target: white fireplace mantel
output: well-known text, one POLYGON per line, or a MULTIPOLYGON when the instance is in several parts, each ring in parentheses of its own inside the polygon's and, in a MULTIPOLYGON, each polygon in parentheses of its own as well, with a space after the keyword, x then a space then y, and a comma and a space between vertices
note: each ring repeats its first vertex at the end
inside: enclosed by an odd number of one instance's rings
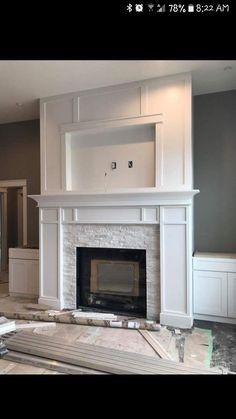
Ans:
POLYGON ((62 195, 55 194, 45 195, 29 195, 29 197, 37 201, 39 207, 43 208, 58 207, 66 207, 89 206, 93 207, 100 206, 138 206, 143 205, 147 206, 158 205, 179 205, 183 204, 187 205, 192 204, 192 199, 194 195, 199 193, 199 190, 193 190, 185 191, 187 190, 171 191, 158 191, 154 188, 149 188, 149 190, 145 189, 139 189, 138 191, 130 190, 126 190, 107 192, 100 192, 77 194, 68 192, 62 195))
MULTIPOLYGON (((69 307, 65 306, 64 297, 64 274, 68 261, 68 256, 63 252, 64 232, 68 225, 93 225, 96 232, 96 225, 133 225, 160 224, 160 288, 161 302, 160 323, 167 325, 183 328, 190 328, 193 322, 192 311, 192 268, 191 264, 192 248, 192 206, 193 196, 200 191, 192 190, 190 191, 141 191, 133 193, 121 192, 76 195, 68 193, 63 195, 31 195, 30 197, 37 201, 40 209, 40 279, 40 303, 48 304, 58 309, 67 308, 73 308, 77 306, 69 307)), ((77 250, 75 245, 73 253, 77 250)))

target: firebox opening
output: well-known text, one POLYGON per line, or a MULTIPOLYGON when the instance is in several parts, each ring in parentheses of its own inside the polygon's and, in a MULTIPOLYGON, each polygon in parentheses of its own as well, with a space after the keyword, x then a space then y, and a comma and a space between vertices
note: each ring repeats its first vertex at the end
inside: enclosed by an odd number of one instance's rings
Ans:
POLYGON ((146 317, 146 250, 133 249, 99 248, 77 247, 77 308, 81 307, 96 311, 104 312, 108 311, 119 314, 129 314, 146 317))

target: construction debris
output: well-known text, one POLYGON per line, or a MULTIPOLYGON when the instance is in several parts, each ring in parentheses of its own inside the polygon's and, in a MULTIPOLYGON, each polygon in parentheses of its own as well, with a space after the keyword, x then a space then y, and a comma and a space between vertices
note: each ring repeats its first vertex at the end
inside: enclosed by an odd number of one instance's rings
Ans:
POLYGON ((183 364, 168 360, 160 359, 153 357, 130 352, 117 350, 89 344, 82 343, 74 344, 66 344, 57 338, 39 335, 32 335, 28 333, 20 332, 5 341, 8 350, 11 350, 37 356, 48 359, 87 368, 112 374, 165 374, 223 374, 218 369, 214 369, 187 367, 183 364))
POLYGON ((141 322, 135 321, 128 321, 128 328, 135 329, 139 329, 140 323, 141 322))
POLYGON ((136 322, 136 326, 138 322, 140 323, 139 327, 135 327, 134 326, 134 330, 138 329, 144 329, 148 330, 157 331, 161 330, 161 325, 157 322, 144 319, 134 318, 136 317, 130 318, 126 316, 114 316, 114 313, 109 320, 87 317, 82 317, 78 315, 87 312, 82 312, 78 310, 67 311, 65 310, 62 311, 52 310, 41 312, 33 312, 28 310, 26 311, 1 311, 0 315, 5 316, 8 318, 20 320, 28 320, 44 322, 53 322, 69 324, 75 324, 91 326, 100 327, 121 327, 128 330, 128 321, 136 322), (122 324, 115 324, 117 318, 117 322, 122 322, 122 324), (76 315, 72 317, 72 313, 76 313, 76 315))
POLYGON ((138 330, 139 332, 154 350, 158 355, 159 357, 163 359, 172 360, 172 358, 164 348, 153 336, 149 331, 145 330, 138 330))
POLYGON ((53 326, 54 328, 56 325, 56 323, 54 322, 29 322, 31 323, 26 323, 16 324, 16 330, 26 329, 31 328, 35 328, 44 327, 44 328, 49 326, 49 327, 53 326))
POLYGON ((71 313, 74 318, 85 318, 94 319, 111 320, 117 320, 117 316, 113 314, 107 313, 89 312, 81 312, 75 311, 71 313))
POLYGON ((113 327, 118 327, 122 328, 122 321, 110 321, 110 326, 113 327))
POLYGON ((8 350, 5 344, 0 339, 0 358, 1 358, 8 353, 8 350))
POLYGON ((60 316, 64 315, 73 314, 73 313, 79 311, 79 312, 82 310, 65 310, 61 311, 55 310, 51 310, 47 311, 47 314, 51 317, 60 316))
POLYGON ((51 317, 57 316, 61 314, 65 314, 65 313, 58 310, 48 310, 46 314, 51 317))
POLYGON ((10 332, 16 329, 15 322, 14 320, 10 320, 3 316, 1 317, 0 318, 0 335, 2 335, 6 333, 10 332))
POLYGON ((72 375, 99 375, 97 374, 103 375, 107 374, 107 373, 77 366, 70 364, 68 364, 53 360, 40 357, 12 351, 7 351, 7 353, 4 357, 4 360, 13 361, 11 362, 20 363, 37 367, 46 368, 47 370, 51 370, 56 371, 60 373, 72 375))

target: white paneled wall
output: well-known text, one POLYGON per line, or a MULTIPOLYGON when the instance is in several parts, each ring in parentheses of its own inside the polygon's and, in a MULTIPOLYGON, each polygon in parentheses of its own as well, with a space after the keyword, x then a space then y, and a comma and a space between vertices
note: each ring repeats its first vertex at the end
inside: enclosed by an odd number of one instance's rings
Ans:
MULTIPOLYGON (((31 196, 39 203, 40 211, 40 302, 49 304, 56 308, 64 308, 63 288, 65 284, 63 275, 76 268, 70 266, 75 250, 75 246, 64 255, 63 250, 63 231, 72 231, 75 237, 79 224, 89 225, 93 229, 98 225, 106 225, 106 232, 110 231, 109 225, 120 224, 123 230, 133 225, 139 225, 144 231, 148 224, 160 224, 160 248, 161 322, 171 326, 187 328, 192 326, 192 200, 193 195, 197 192, 192 190, 192 102, 191 75, 186 73, 173 76, 140 81, 121 85, 83 91, 42 99, 40 107, 41 129, 41 196, 31 196), (132 168, 127 164, 132 161, 132 168)), ((145 237, 145 247, 151 245, 145 237)), ((236 288, 232 278, 232 289, 236 288)), ((72 301, 73 308, 77 302, 72 301)), ((159 281, 159 273, 155 279, 159 281)))
MULTIPOLYGON (((181 189, 190 190, 192 186, 192 151, 191 128, 191 74, 181 74, 175 76, 153 79, 121 85, 67 94, 49 98, 41 99, 41 194, 62 193, 72 190, 77 192, 86 188, 99 190, 114 189, 124 187, 124 177, 128 178, 127 187, 152 187, 172 190, 181 189), (93 142, 93 147, 81 147, 81 138, 76 141, 71 123, 76 124, 79 130, 105 124, 109 126, 126 124, 128 119, 133 118, 138 124, 139 118, 162 115, 162 125, 157 142, 143 134, 143 141, 127 141, 123 148, 119 147, 121 139, 115 144, 114 132, 110 137, 110 145, 103 149, 98 135, 93 142), (120 170, 110 172, 110 161, 120 161, 120 170), (92 169, 91 181, 85 182, 84 170, 90 173, 88 169, 89 164, 92 169), (71 130, 73 134, 71 149, 65 141, 66 134, 70 138, 71 130), (126 166, 127 160, 135 160, 134 168, 128 170, 126 166), (110 183, 106 185, 103 176, 107 171, 110 183), (151 170, 155 171, 157 179, 154 183, 154 179, 151 170), (95 164, 91 164, 94 154, 96 159, 95 164), (150 165, 150 173, 144 168, 150 165), (65 171, 69 177, 65 183, 65 171)), ((151 124, 148 129, 154 129, 156 124, 151 124)), ((88 136, 85 141, 90 142, 88 136)), ((131 127, 134 122, 130 121, 131 127)))

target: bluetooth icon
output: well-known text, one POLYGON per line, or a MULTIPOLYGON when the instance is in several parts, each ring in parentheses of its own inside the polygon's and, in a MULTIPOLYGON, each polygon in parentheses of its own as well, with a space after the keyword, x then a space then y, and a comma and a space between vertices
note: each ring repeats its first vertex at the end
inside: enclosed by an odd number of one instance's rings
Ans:
POLYGON ((127 6, 127 8, 128 12, 132 12, 133 7, 132 4, 129 3, 127 6))

